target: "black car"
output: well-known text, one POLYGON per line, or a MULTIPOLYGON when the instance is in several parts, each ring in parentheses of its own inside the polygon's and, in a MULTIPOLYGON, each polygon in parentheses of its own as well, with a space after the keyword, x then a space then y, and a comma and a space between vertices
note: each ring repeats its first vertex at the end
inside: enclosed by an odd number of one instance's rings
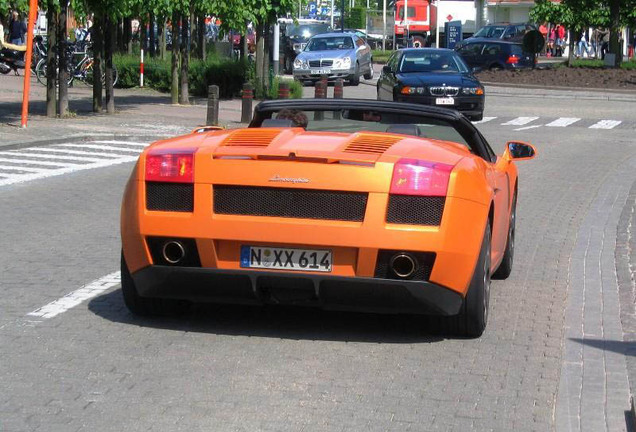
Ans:
POLYGON ((469 67, 474 69, 475 68, 495 70, 532 68, 534 65, 534 55, 525 51, 521 43, 479 38, 468 39, 459 47, 454 48, 469 67))
POLYGON ((281 53, 280 58, 284 68, 285 72, 291 74, 293 71, 293 64, 296 57, 305 47, 310 38, 315 35, 330 32, 330 27, 327 23, 321 22, 303 22, 293 23, 293 22, 281 27, 281 40, 280 49, 281 53))
POLYGON ((460 111, 472 120, 481 120, 483 116, 485 95, 484 88, 458 54, 448 49, 418 48, 396 50, 389 58, 378 80, 377 87, 377 100, 389 100, 424 104, 450 108, 460 111))

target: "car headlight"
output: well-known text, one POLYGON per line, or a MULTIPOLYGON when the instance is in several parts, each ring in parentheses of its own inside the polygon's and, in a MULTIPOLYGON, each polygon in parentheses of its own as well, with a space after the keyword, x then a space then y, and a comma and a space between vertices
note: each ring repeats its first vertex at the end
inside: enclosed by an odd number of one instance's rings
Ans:
POLYGON ((336 69, 349 69, 351 65, 351 58, 349 57, 343 57, 345 58, 335 60, 333 66, 336 69))
POLYGON ((463 89, 463 93, 467 95, 482 95, 485 93, 484 92, 483 88, 479 87, 464 87, 463 89))
POLYGON ((297 69, 306 69, 308 68, 308 64, 307 62, 297 58, 294 62, 294 68, 297 69))
POLYGON ((425 87, 417 87, 405 86, 400 90, 401 94, 407 95, 420 94, 424 94, 425 90, 425 87))

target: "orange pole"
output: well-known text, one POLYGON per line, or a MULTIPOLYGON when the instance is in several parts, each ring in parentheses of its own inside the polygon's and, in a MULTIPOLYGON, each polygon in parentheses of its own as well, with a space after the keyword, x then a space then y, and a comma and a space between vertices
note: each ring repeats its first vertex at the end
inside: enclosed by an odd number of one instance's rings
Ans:
POLYGON ((26 36, 27 48, 25 58, 25 68, 23 88, 23 100, 22 105, 21 126, 26 129, 27 123, 30 85, 31 67, 33 44, 33 37, 35 22, 37 18, 38 4, 38 0, 29 0, 29 13, 27 34, 26 36))

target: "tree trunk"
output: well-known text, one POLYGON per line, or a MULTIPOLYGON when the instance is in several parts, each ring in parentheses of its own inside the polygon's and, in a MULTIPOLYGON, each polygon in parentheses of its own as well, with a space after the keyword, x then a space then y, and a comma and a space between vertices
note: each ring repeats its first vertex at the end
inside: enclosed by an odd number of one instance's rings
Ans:
POLYGON ((49 0, 48 2, 46 18, 48 23, 47 30, 47 39, 48 43, 46 60, 47 74, 47 117, 56 117, 56 62, 56 54, 58 17, 54 0, 49 0))
POLYGON ((159 48, 159 53, 161 60, 165 59, 166 51, 166 22, 165 18, 162 17, 160 21, 159 22, 158 28, 159 48))
POLYGON ((609 52, 615 54, 615 62, 614 66, 619 66, 622 60, 622 48, 619 42, 619 35, 621 31, 620 18, 620 0, 609 0, 610 14, 610 31, 609 52))
POLYGON ((95 13, 93 27, 94 31, 93 32, 93 54, 94 58, 93 67, 93 112, 101 113, 103 108, 103 90, 101 78, 103 67, 103 53, 104 37, 103 14, 99 13, 95 13))
POLYGON ((140 37, 140 49, 142 49, 146 52, 148 51, 147 46, 147 39, 148 35, 147 30, 147 19, 148 19, 147 15, 142 15, 140 18, 140 24, 139 22, 140 29, 139 33, 140 37))
POLYGON ((171 71, 171 100, 172 104, 178 104, 179 100, 179 57, 180 45, 179 41, 180 37, 179 17, 179 13, 175 11, 172 16, 172 48, 171 71))
POLYGON ((58 113, 60 117, 64 117, 68 115, 68 67, 66 27, 67 27, 67 3, 63 1, 60 4, 60 11, 58 23, 58 48, 59 54, 58 67, 59 65, 58 82, 59 93, 58 102, 58 113))
POLYGON ((269 67, 270 63, 269 52, 269 35, 268 26, 265 26, 263 34, 263 75, 264 87, 269 90, 270 84, 270 80, 269 67))
POLYGON ((150 57, 155 57, 156 55, 156 43, 155 30, 156 18, 154 14, 150 14, 150 24, 149 28, 150 36, 149 50, 148 50, 150 57))
POLYGON ((573 63, 574 58, 574 54, 575 38, 576 33, 574 29, 572 28, 568 30, 569 34, 569 40, 568 47, 569 45, 568 56, 568 62, 567 60, 568 67, 571 67, 573 63))
POLYGON ((132 27, 131 18, 125 17, 123 23, 123 39, 124 49, 123 51, 129 54, 132 54, 132 45, 131 41, 132 37, 132 27))
POLYGON ((263 28, 262 24, 258 24, 256 30, 256 81, 257 87, 263 88, 264 79, 263 74, 264 52, 264 45, 263 28))
MULTIPOLYGON (((115 112, 114 93, 113 78, 113 57, 115 33, 114 22, 110 17, 107 17, 105 21, 105 39, 104 37, 105 44, 104 48, 105 58, 105 73, 106 107, 108 114, 114 114, 115 112)), ((102 78, 95 77, 95 81, 102 78)))
POLYGON ((189 16, 185 14, 182 16, 181 39, 181 61, 180 82, 179 103, 185 105, 189 104, 188 83, 189 50, 189 39, 188 35, 189 25, 189 16))
POLYGON ((205 61, 206 57, 206 40, 207 42, 206 33, 205 15, 200 15, 198 18, 198 30, 197 34, 198 40, 198 57, 204 61, 205 61))
POLYGON ((119 52, 124 52, 125 50, 124 38, 123 33, 123 19, 118 19, 117 22, 116 44, 116 45, 118 53, 119 52))

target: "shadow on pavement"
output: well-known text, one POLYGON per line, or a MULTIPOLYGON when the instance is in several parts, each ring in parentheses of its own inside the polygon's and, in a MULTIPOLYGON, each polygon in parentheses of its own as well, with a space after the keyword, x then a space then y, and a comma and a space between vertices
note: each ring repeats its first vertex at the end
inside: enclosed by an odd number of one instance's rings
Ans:
POLYGON ((303 340, 314 340, 380 343, 429 343, 441 341, 445 338, 435 334, 435 328, 427 317, 413 316, 367 314, 323 311, 318 309, 205 304, 197 304, 185 315, 173 317, 143 318, 133 316, 124 305, 121 290, 117 289, 97 297, 90 301, 88 305, 89 310, 102 318, 115 322, 159 329, 239 336, 249 336, 303 340))
POLYGON ((636 356, 636 342, 632 341, 611 341, 599 339, 589 339, 571 338, 571 340, 581 344, 586 345, 602 350, 615 352, 627 356, 636 356))
MULTIPOLYGON (((132 108, 139 108, 143 105, 158 104, 170 104, 171 100, 170 96, 156 95, 124 95, 115 97, 115 107, 117 111, 126 110, 132 108)), ((20 119, 22 106, 22 102, 4 102, 0 104, 0 123, 5 123, 14 122, 20 119)), ((92 98, 81 97, 79 98, 71 98, 69 102, 69 110, 76 115, 86 117, 106 114, 97 114, 92 112, 92 98)), ((46 116, 46 100, 32 100, 29 104, 29 116, 46 116)))

